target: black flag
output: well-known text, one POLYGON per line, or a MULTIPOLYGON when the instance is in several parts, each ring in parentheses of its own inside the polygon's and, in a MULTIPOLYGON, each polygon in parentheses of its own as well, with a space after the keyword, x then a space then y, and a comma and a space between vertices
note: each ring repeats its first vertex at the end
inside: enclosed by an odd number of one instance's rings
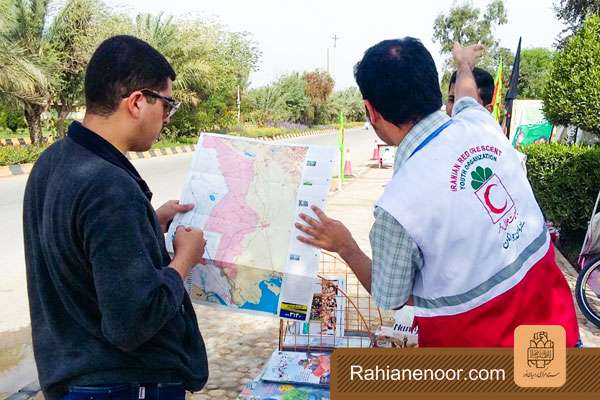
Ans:
POLYGON ((510 78, 509 87, 505 99, 506 104, 505 105, 507 114, 506 115, 506 131, 508 137, 510 133, 510 125, 512 113, 513 100, 518 97, 519 76, 521 48, 521 38, 520 36, 510 78))

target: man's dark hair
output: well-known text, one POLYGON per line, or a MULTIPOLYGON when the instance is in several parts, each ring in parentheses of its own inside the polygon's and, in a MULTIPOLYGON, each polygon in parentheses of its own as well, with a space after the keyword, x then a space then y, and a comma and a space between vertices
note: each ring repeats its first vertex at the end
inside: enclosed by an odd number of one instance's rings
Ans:
POLYGON ((436 67, 431 55, 419 40, 411 37, 406 37, 401 39, 385 40, 368 49, 361 60, 356 65, 354 69, 355 78, 364 99, 369 100, 375 109, 388 121, 396 125, 419 120, 442 107, 442 99, 436 67))
MULTIPOLYGON (((492 101, 494 89, 495 87, 494 80, 491 74, 487 71, 476 66, 473 70, 473 75, 481 98, 485 106, 489 105, 492 101)), ((457 76, 457 72, 454 71, 450 79, 449 87, 456 83, 457 76)))
POLYGON ((171 66, 164 56, 146 42, 132 36, 120 35, 109 38, 102 42, 92 56, 86 70, 85 83, 86 110, 92 113, 102 115, 109 115, 115 111, 123 97, 134 91, 146 88, 157 91, 164 90, 167 86, 168 78, 175 81, 176 75, 171 66))

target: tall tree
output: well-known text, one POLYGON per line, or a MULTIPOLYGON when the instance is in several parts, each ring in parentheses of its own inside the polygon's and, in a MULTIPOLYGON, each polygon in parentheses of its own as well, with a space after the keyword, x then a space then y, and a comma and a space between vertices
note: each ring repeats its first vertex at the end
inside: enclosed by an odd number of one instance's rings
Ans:
POLYGON ((463 3, 452 7, 447 14, 441 14, 435 19, 433 30, 433 41, 440 45, 442 54, 450 56, 453 44, 456 40, 464 46, 476 43, 481 43, 487 48, 489 53, 497 53, 498 41, 493 34, 496 27, 507 23, 507 15, 505 6, 503 0, 494 0, 488 4, 484 12, 470 3, 463 3))
MULTIPOLYGON (((448 85, 453 68, 451 54, 453 43, 457 40, 462 46, 478 43, 483 44, 486 48, 486 53, 478 66, 492 73, 496 70, 501 56, 506 67, 513 64, 514 56, 510 50, 499 46, 499 42, 494 35, 494 29, 507 23, 507 13, 503 0, 492 0, 483 11, 469 2, 465 2, 455 5, 445 14, 440 14, 435 20, 433 30, 433 41, 440 45, 442 55, 446 56, 442 74, 442 94, 446 96, 448 85)), ((510 69, 504 75, 510 76, 510 69)))
POLYGON ((519 86, 519 98, 530 99, 541 99, 545 85, 549 77, 552 66, 552 61, 555 53, 551 50, 546 48, 531 48, 529 49, 523 49, 521 55, 520 75, 519 86))
POLYGON ((246 106, 249 111, 248 118, 251 122, 261 126, 267 125, 283 121, 289 119, 289 111, 286 106, 285 98, 286 96, 281 87, 276 85, 270 85, 251 90, 248 94, 245 100, 246 106))
POLYGON ((555 124, 564 126, 573 125, 600 136, 600 88, 600 16, 589 16, 577 33, 568 39, 564 47, 554 57, 551 73, 543 94, 544 105, 543 110, 548 120, 555 124))
POLYGON ((308 71, 303 74, 303 78, 306 83, 306 92, 310 101, 310 106, 307 114, 305 123, 309 125, 321 124, 327 120, 326 105, 328 99, 334 87, 334 81, 328 72, 319 70, 308 71))
POLYGON ((12 0, 0 0, 0 101, 5 105, 10 106, 22 100, 27 100, 33 102, 43 103, 44 99, 40 94, 39 86, 47 86, 46 76, 35 58, 30 56, 20 47, 6 39, 6 36, 10 31, 16 17, 14 3, 12 0))
POLYGON ((177 25, 172 17, 165 17, 162 13, 157 15, 149 14, 138 14, 135 19, 133 34, 153 46, 167 58, 174 68, 178 75, 174 85, 174 96, 182 101, 185 106, 195 106, 200 100, 199 93, 204 82, 209 80, 207 76, 211 67, 205 62, 208 51, 198 36, 198 32, 188 26, 177 25))
POLYGON ((56 126, 57 137, 64 137, 66 117, 78 107, 83 105, 83 86, 86 66, 94 50, 101 40, 108 36, 108 32, 103 32, 102 25, 106 17, 100 7, 99 3, 94 0, 69 0, 54 19, 48 34, 49 51, 54 52, 56 77, 53 87, 50 105, 57 113, 56 126))
POLYGON ((287 112, 288 122, 300 123, 304 121, 310 105, 310 100, 307 94, 306 86, 307 86, 306 82, 299 73, 293 73, 282 76, 275 84, 280 88, 287 112))
POLYGON ((22 48, 12 45, 4 40, 0 39, 0 101, 14 108, 15 103, 25 102, 33 104, 43 105, 46 99, 44 94, 48 85, 45 72, 37 62, 34 57, 30 57, 22 48))
MULTIPOLYGON (((40 143, 42 139, 42 113, 51 108, 58 112, 57 130, 60 136, 64 131, 64 119, 69 112, 82 103, 84 71, 91 53, 99 41, 109 33, 102 34, 100 27, 101 9, 99 3, 94 0, 68 0, 55 10, 51 9, 49 0, 4 0, 6 5, 5 11, 0 18, 0 46, 11 47, 12 53, 19 55, 20 63, 15 63, 15 69, 30 71, 29 76, 35 77, 24 95, 18 91, 12 96, 20 105, 26 119, 32 143, 40 143)), ((0 83, 0 91, 10 86, 0 83)), ((11 53, 0 52, 6 57, 11 53)))
POLYGON ((600 0, 559 0, 557 4, 554 6, 557 17, 567 25, 567 29, 562 33, 562 37, 559 41, 559 45, 562 46, 567 38, 581 27, 586 17, 593 14, 600 15, 600 0))
POLYGON ((144 14, 137 16, 133 34, 147 41, 161 52, 171 63, 177 73, 177 78, 174 83, 174 97, 183 102, 181 111, 176 114, 166 132, 173 134, 195 134, 201 129, 209 130, 226 128, 235 125, 237 118, 236 106, 237 86, 243 93, 246 88, 250 72, 255 68, 260 52, 246 33, 228 32, 219 24, 196 21, 179 22, 170 17, 165 17, 161 14, 157 15, 144 14))
POLYGON ((336 121, 340 112, 344 113, 348 121, 364 121, 366 117, 364 104, 362 96, 357 87, 350 87, 343 90, 337 91, 332 94, 329 99, 330 117, 329 117, 331 121, 336 121))
POLYGON ((16 97, 22 107, 28 126, 32 143, 39 143, 42 139, 41 115, 48 105, 50 94, 50 79, 54 61, 52 57, 48 57, 48 51, 44 37, 44 30, 46 19, 48 15, 48 0, 13 0, 7 4, 7 12, 2 15, 2 29, 0 39, 4 47, 13 46, 14 52, 23 56, 23 62, 30 63, 36 67, 38 74, 33 74, 29 77, 37 77, 35 84, 29 87, 34 91, 28 96, 16 97))

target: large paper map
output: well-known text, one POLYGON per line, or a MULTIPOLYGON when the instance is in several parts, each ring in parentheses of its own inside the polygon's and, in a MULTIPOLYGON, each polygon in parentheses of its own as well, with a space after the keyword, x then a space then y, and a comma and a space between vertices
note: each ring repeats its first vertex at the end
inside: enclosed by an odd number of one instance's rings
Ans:
POLYGON ((203 230, 207 243, 205 253, 208 265, 195 267, 186 283, 193 301, 214 303, 243 310, 264 313, 297 320, 307 320, 312 298, 312 285, 318 269, 319 251, 298 241, 296 237, 300 232, 293 227, 300 211, 311 215, 310 205, 324 206, 330 183, 335 152, 333 148, 319 146, 274 144, 260 141, 204 133, 199 141, 188 178, 180 202, 196 204, 192 211, 176 217, 170 227, 167 243, 171 252, 173 235, 178 225, 192 226, 203 230))

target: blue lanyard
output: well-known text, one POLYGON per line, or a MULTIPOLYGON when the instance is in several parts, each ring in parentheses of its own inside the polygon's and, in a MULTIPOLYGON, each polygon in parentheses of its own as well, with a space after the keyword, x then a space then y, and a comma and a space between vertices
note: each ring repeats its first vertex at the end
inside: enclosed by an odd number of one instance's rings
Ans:
POLYGON ((449 120, 439 127, 433 132, 424 140, 423 140, 419 145, 412 153, 409 157, 410 158, 419 151, 423 148, 432 140, 436 137, 454 121, 450 118, 449 120))

